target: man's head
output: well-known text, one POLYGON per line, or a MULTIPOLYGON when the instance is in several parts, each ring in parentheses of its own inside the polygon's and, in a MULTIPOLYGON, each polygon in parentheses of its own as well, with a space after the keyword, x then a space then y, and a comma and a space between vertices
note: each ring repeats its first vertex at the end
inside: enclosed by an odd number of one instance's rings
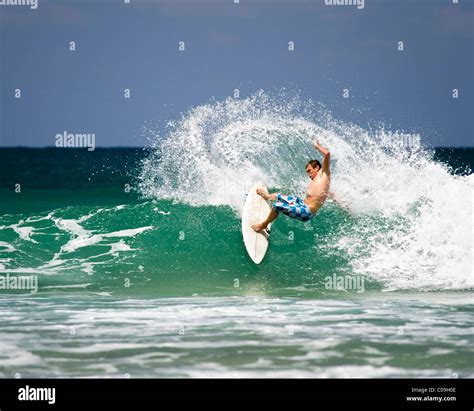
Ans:
POLYGON ((306 172, 309 177, 313 180, 316 176, 318 172, 321 168, 321 163, 317 160, 310 160, 306 165, 306 172))

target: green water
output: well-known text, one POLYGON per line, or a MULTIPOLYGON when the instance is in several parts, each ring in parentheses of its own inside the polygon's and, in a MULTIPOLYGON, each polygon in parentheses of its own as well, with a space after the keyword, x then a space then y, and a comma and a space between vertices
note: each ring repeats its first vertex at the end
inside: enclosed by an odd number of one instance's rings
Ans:
MULTIPOLYGON (((0 276, 36 276, 38 290, 0 289, 0 377, 49 377, 205 377, 469 377, 474 376, 472 278, 464 268, 473 242, 465 248, 463 227, 456 226, 468 216, 447 201, 440 203, 441 212, 452 217, 453 224, 443 228, 443 243, 437 244, 437 226, 424 222, 439 218, 428 189, 421 187, 401 213, 398 208, 389 214, 367 208, 371 201, 359 205, 348 188, 341 184, 339 193, 345 193, 349 212, 329 201, 308 225, 282 216, 274 223, 269 251, 261 266, 254 265, 246 254, 241 237, 239 213, 232 200, 214 205, 198 188, 197 200, 143 196, 138 187, 142 159, 150 157, 147 151, 132 149, 98 150, 92 153, 79 150, 1 149, 0 154, 0 276), (347 277, 363 279, 363 288, 327 288, 328 278, 347 277)), ((426 181, 434 173, 442 173, 444 191, 463 196, 469 187, 471 175, 463 175, 459 168, 473 165, 473 149, 448 151, 438 150, 427 164, 429 171, 417 170, 426 181), (457 176, 444 166, 443 162, 457 169, 457 176)), ((270 177, 270 188, 289 191, 292 184, 270 177)))

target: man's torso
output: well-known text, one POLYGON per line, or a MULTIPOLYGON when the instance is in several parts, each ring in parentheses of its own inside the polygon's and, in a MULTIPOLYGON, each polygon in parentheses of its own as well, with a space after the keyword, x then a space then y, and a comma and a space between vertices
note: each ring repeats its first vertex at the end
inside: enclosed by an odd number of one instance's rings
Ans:
POLYGON ((309 207, 313 214, 317 212, 327 198, 329 192, 330 180, 330 176, 329 176, 321 171, 319 171, 318 174, 310 184, 307 191, 307 195, 304 201, 309 207))

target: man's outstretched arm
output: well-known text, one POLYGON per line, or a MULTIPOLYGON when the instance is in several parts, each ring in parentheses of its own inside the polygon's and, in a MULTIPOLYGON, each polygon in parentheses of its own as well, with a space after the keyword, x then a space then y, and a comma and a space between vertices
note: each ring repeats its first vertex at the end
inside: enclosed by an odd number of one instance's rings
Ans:
POLYGON ((322 172, 327 174, 328 176, 330 173, 330 153, 328 149, 321 146, 318 141, 314 141, 314 147, 324 156, 322 164, 322 172))

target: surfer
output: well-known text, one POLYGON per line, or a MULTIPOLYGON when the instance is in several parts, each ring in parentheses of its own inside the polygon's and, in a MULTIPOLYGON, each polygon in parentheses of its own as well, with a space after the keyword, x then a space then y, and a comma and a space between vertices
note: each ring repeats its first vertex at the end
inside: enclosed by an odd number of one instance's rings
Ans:
POLYGON ((306 172, 311 181, 307 190, 306 198, 304 200, 300 197, 275 193, 270 194, 261 188, 257 189, 257 194, 266 200, 270 200, 275 201, 266 220, 261 223, 252 225, 251 228, 257 232, 259 232, 267 228, 268 224, 275 220, 281 212, 291 218, 297 219, 301 221, 308 221, 314 216, 330 194, 329 192, 330 180, 330 153, 328 149, 321 146, 318 141, 314 141, 314 147, 324 156, 322 164, 317 160, 310 160, 306 165, 306 172))

